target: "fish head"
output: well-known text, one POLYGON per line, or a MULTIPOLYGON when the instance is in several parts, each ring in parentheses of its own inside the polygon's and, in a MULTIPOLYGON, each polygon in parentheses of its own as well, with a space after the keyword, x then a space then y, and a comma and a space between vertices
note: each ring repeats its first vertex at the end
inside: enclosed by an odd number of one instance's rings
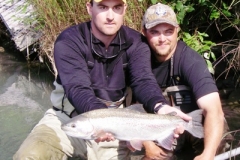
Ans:
POLYGON ((89 119, 89 118, 86 117, 82 115, 79 115, 73 118, 65 124, 62 125, 62 130, 68 135, 74 137, 85 139, 92 139, 92 135, 94 134, 94 128, 89 119))

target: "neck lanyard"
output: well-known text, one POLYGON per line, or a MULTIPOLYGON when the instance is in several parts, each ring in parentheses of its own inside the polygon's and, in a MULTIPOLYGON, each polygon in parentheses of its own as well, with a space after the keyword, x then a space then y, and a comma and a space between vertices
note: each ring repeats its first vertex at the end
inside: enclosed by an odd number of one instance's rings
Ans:
POLYGON ((173 61, 173 57, 174 53, 171 57, 170 64, 170 81, 171 85, 174 85, 172 86, 176 85, 173 77, 173 68, 174 66, 173 61))

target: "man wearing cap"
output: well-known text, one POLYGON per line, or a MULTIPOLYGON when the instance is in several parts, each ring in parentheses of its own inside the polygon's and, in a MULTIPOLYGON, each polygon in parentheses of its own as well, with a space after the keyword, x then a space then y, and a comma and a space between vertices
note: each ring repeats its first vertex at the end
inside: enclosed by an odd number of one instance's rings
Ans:
MULTIPOLYGON (((174 11, 169 6, 159 3, 149 7, 145 13, 142 21, 143 27, 143 32, 146 37, 152 52, 152 69, 158 83, 171 103, 171 105, 186 113, 190 112, 197 109, 203 109, 205 119, 204 124, 204 140, 198 139, 193 137, 185 131, 178 140, 176 148, 174 152, 175 156, 185 160, 190 159, 213 160, 215 155, 223 134, 224 115, 222 109, 217 87, 208 69, 204 59, 199 54, 189 47, 182 41, 178 39, 178 32, 180 29, 174 11)), ((165 158, 169 155, 168 152, 155 145, 153 142, 145 142, 144 144, 146 151, 146 155, 144 159, 158 159, 165 158)))
MULTIPOLYGON (((152 113, 161 111, 166 113, 174 111, 181 117, 186 120, 190 120, 192 118, 178 110, 166 105, 160 109, 160 106, 167 101, 162 94, 154 76, 151 71, 150 56, 150 51, 149 47, 141 34, 134 30, 122 25, 125 12, 127 7, 126 0, 92 0, 86 3, 87 11, 91 17, 91 21, 72 26, 63 31, 58 37, 54 45, 54 59, 58 73, 55 83, 54 81, 55 89, 51 95, 51 100, 54 108, 47 110, 44 116, 31 132, 12 159, 17 160, 26 160, 30 159, 39 160, 64 160, 70 157, 81 157, 82 159, 97 160, 129 160, 130 151, 127 147, 126 142, 115 140, 113 136, 109 133, 104 134, 96 140, 86 140, 74 138, 66 135, 61 126, 73 117, 79 114, 92 110, 104 108, 114 108, 123 107, 126 94, 126 87, 128 82, 135 96, 138 101, 143 104, 146 111, 152 113)), ((182 132, 176 129, 175 136, 182 132)))

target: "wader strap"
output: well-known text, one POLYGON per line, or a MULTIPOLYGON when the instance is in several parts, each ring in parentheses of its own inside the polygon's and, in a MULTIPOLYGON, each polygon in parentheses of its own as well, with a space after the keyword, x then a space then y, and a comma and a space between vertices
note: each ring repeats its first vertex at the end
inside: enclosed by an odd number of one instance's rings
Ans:
POLYGON ((126 92, 125 101, 123 102, 125 102, 124 106, 127 107, 131 105, 133 100, 132 94, 132 90, 131 87, 127 87, 126 92))
POLYGON ((65 111, 54 106, 53 107, 52 106, 53 110, 58 111, 62 111, 60 112, 67 114, 65 115, 69 116, 65 111))
MULTIPOLYGON (((116 108, 120 107, 121 103, 122 105, 125 99, 125 96, 123 97, 119 100, 115 102, 109 101, 102 99, 98 98, 99 100, 105 104, 107 104, 105 105, 109 108, 116 108)), ((78 115, 77 111, 76 110, 75 108, 70 114, 71 115, 67 115, 71 118, 72 118, 78 115)))
POLYGON ((64 112, 65 114, 64 107, 64 99, 66 98, 66 94, 64 93, 62 100, 62 114, 64 112))
MULTIPOLYGON (((114 102, 105 100, 103 99, 97 98, 102 102, 109 108, 116 108, 120 107, 121 103, 122 105, 125 100, 126 96, 124 96, 119 100, 114 102)), ((68 117, 72 118, 78 115, 77 111, 76 110, 75 108, 70 114, 69 116, 64 110, 64 106, 62 102, 62 109, 60 109, 56 107, 53 106, 53 109, 56 111, 61 111, 61 112, 66 114, 68 117)), ((64 95, 63 100, 65 97, 64 95)))
POLYGON ((75 108, 73 111, 69 114, 71 115, 69 115, 64 111, 63 110, 53 106, 53 108, 52 106, 53 110, 57 111, 61 111, 61 112, 66 114, 68 117, 72 118, 78 115, 78 114, 75 108))
POLYGON ((173 55, 172 54, 171 59, 170 63, 171 61, 170 68, 170 81, 171 85, 175 86, 176 85, 175 81, 173 77, 173 55))

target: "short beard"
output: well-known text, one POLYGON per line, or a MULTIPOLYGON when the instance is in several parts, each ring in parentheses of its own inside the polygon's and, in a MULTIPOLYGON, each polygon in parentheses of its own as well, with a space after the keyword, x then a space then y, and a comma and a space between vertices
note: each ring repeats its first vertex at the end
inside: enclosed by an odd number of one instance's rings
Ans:
POLYGON ((159 52, 156 50, 155 49, 155 54, 159 56, 160 57, 164 57, 168 56, 171 52, 171 47, 168 51, 163 53, 164 52, 159 52))

